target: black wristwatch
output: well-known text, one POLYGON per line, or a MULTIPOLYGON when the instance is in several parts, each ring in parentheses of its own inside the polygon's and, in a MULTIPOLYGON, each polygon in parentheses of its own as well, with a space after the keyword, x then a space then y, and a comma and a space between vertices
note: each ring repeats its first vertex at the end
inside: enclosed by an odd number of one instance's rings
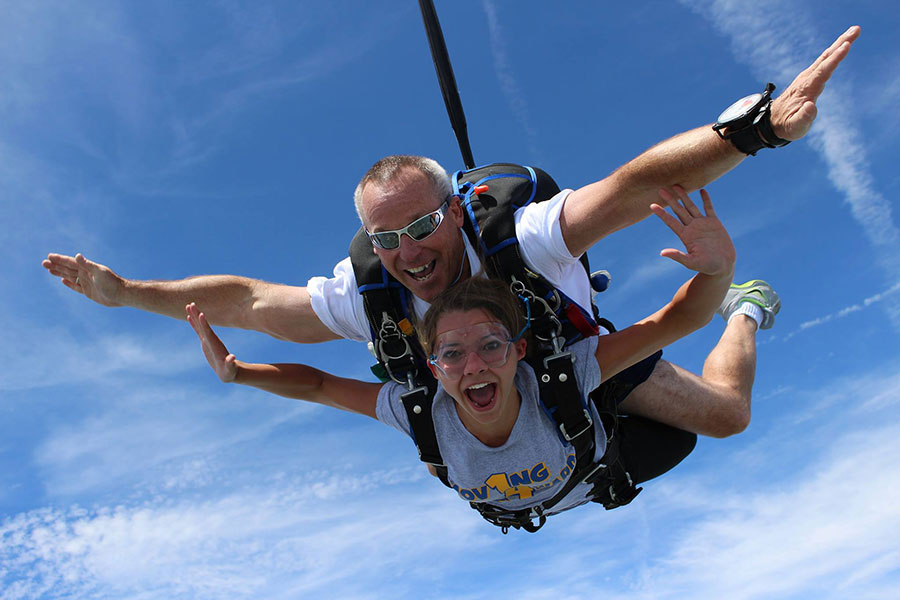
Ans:
POLYGON ((775 134, 771 124, 771 95, 776 86, 772 83, 768 83, 763 93, 755 93, 740 99, 722 112, 713 126, 713 130, 723 139, 728 140, 740 151, 749 155, 755 155, 757 151, 765 147, 774 148, 786 145, 791 141, 780 138, 775 134))

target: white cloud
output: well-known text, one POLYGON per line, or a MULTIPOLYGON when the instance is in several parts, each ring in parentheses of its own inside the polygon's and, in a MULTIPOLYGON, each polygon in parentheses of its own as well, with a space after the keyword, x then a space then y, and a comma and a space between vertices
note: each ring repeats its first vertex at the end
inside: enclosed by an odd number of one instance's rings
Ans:
POLYGON ((842 597, 851 590, 842 589, 842 584, 869 568, 868 577, 858 576, 857 585, 875 584, 900 565, 900 554, 895 551, 896 532, 900 530, 900 508, 891 499, 900 488, 900 470, 893 459, 900 450, 897 440, 900 428, 893 426, 876 431, 854 432, 833 441, 831 452, 819 457, 805 475, 788 486, 765 485, 754 493, 727 494, 711 493, 707 517, 687 527, 676 551, 656 567, 658 576, 664 577, 671 597, 688 594, 698 597, 761 598, 792 597, 801 592, 821 593, 821 597, 842 597), (869 569, 875 559, 883 561, 881 569, 869 569))
MULTIPOLYGON (((53 593, 62 596, 173 598, 298 597, 302 595, 485 598, 501 593, 526 598, 578 597, 600 593, 641 598, 798 598, 884 597, 900 565, 896 544, 900 509, 893 500, 900 491, 900 467, 894 459, 900 452, 900 391, 895 370, 882 368, 823 384, 821 389, 800 390, 772 429, 746 433, 739 444, 703 439, 697 456, 659 482, 651 482, 632 506, 608 512, 591 505, 554 518, 536 536, 515 532, 503 537, 409 459, 382 459, 383 467, 370 472, 355 464, 329 468, 319 460, 315 471, 300 466, 289 473, 262 471, 259 478, 210 487, 187 480, 178 488, 85 508, 40 509, 20 514, 0 523, 0 580, 9 598, 30 598, 53 593), (802 456, 799 468, 780 458, 802 456)), ((202 473, 206 466, 189 457, 183 464, 202 473)), ((334 441, 314 445, 330 449, 346 432, 334 432, 334 441)))
POLYGON ((339 501, 322 501, 311 486, 297 481, 253 489, 198 502, 160 499, 133 506, 113 506, 96 509, 41 510, 23 514, 0 525, 0 560, 7 570, 2 576, 7 598, 32 598, 50 592, 59 597, 123 597, 138 594, 148 598, 295 598, 303 595, 361 597, 404 594, 405 575, 416 578, 436 576, 479 537, 480 523, 472 519, 446 519, 466 508, 445 494, 410 489, 421 484, 408 476, 398 481, 396 473, 373 473, 363 483, 347 476, 334 484, 346 491, 339 501))
MULTIPOLYGON (((900 493, 900 466, 895 458, 900 452, 900 388, 896 371, 887 366, 826 383, 819 389, 801 390, 791 405, 780 404, 783 416, 772 430, 759 433, 749 429, 738 442, 702 439, 694 457, 660 481, 652 482, 631 506, 610 512, 582 508, 552 522, 538 535, 556 535, 563 527, 553 558, 571 577, 553 587, 560 596, 582 597, 569 586, 587 593, 650 599, 683 598, 712 599, 847 598, 893 598, 900 559, 896 541, 900 526, 900 508, 895 501, 900 493), (686 473, 697 459, 706 467, 686 473), (822 411, 815 407, 827 395, 822 411)), ((526 597, 546 597, 534 592, 536 576, 507 591, 526 597)))

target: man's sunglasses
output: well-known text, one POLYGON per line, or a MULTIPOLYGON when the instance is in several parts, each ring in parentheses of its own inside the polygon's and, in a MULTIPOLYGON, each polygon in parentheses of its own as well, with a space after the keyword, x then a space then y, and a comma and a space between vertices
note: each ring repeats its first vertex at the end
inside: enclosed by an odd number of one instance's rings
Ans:
POLYGON ((415 220, 402 229, 372 233, 366 230, 368 236, 376 247, 387 250, 399 249, 401 236, 405 234, 415 241, 421 241, 433 234, 440 225, 449 206, 449 196, 438 209, 415 220))

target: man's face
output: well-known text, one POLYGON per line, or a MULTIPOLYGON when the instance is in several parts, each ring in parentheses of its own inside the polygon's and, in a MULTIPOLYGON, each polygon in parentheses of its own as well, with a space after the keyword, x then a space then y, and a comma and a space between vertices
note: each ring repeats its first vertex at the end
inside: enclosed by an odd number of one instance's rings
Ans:
MULTIPOLYGON (((388 272, 415 295, 428 302, 447 289, 456 278, 465 254, 465 248, 460 228, 463 222, 463 214, 457 198, 453 197, 448 200, 449 207, 439 227, 428 237, 420 241, 415 241, 407 235, 400 235, 400 247, 391 250, 374 247, 375 252, 388 272)), ((406 169, 391 181, 381 185, 369 182, 362 191, 362 209, 366 230, 372 233, 402 229, 415 220, 439 208, 445 199, 437 197, 427 177, 416 169, 406 169)))

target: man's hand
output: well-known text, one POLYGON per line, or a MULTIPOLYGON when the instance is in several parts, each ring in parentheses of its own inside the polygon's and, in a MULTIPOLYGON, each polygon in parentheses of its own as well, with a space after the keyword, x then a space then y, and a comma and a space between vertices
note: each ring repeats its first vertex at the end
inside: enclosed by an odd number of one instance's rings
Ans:
POLYGON ((236 357, 229 352, 224 344, 213 331, 204 314, 199 309, 195 303, 190 303, 185 308, 187 319, 200 339, 203 352, 208 362, 222 382, 233 382, 237 374, 236 357))
POLYGON ((75 291, 83 294, 92 300, 102 305, 112 307, 123 306, 114 299, 123 286, 123 279, 107 267, 89 260, 79 253, 74 257, 57 254, 49 254, 42 264, 52 275, 60 277, 63 284, 75 291))
POLYGON ((849 52, 851 44, 860 36, 860 26, 852 26, 846 31, 806 69, 800 73, 778 98, 773 101, 771 111, 771 122, 776 135, 787 140, 796 140, 801 138, 809 131, 817 114, 816 101, 836 68, 849 52))
POLYGON ((686 252, 671 248, 661 250, 660 255, 671 259, 694 271, 712 276, 727 275, 730 281, 736 257, 735 249, 728 233, 716 215, 708 193, 704 190, 699 190, 704 206, 705 216, 680 186, 673 186, 672 190, 659 189, 659 196, 678 218, 674 218, 660 204, 652 204, 651 209, 681 240, 684 244, 686 252))

